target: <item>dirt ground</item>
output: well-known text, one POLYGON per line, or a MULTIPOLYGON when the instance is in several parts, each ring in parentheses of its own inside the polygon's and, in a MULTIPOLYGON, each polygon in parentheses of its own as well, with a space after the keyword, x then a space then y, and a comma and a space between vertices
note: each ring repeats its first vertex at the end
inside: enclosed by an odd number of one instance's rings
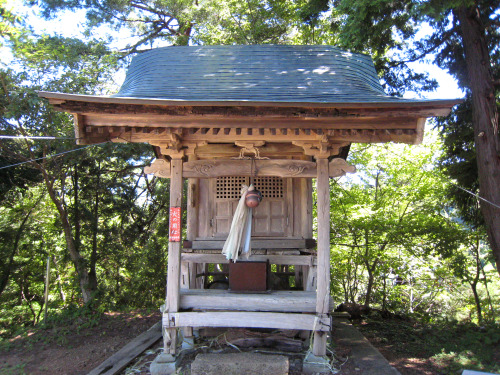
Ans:
POLYGON ((47 329, 38 329, 22 337, 16 337, 10 340, 8 347, 2 348, 0 352, 0 374, 22 374, 39 375, 43 374, 64 375, 78 375, 87 373, 131 340, 148 329, 155 323, 160 320, 160 312, 145 312, 137 311, 128 313, 106 313, 100 318, 95 326, 88 328, 80 328, 89 324, 82 318, 78 318, 72 325, 47 329))
MULTIPOLYGON (((45 329, 38 329, 23 336, 12 338, 7 347, 2 347, 0 351, 0 374, 31 374, 78 375, 87 373, 131 340, 149 328, 160 319, 160 312, 153 312, 136 311, 128 313, 106 313, 97 322, 95 326, 88 328, 82 328, 86 323, 78 320, 68 326, 45 329)), ((437 369, 425 360, 414 358, 402 357, 391 350, 391 345, 381 345, 375 342, 382 354, 403 374, 438 374, 437 369)), ((334 367, 339 370, 338 374, 350 375, 362 373, 351 360, 349 350, 335 345, 335 334, 333 340, 333 347, 335 352, 334 367)), ((161 348, 161 342, 157 342, 122 373, 127 375, 136 374, 149 374, 149 365, 161 348)), ((301 374, 301 364, 300 355, 290 355, 291 375, 301 374)), ((182 362, 186 369, 182 374, 189 375, 187 363, 193 359, 196 353, 188 353, 182 362)), ((230 347, 223 348, 210 348, 219 352, 237 350, 230 347)), ((273 351, 263 347, 263 351, 273 351)))

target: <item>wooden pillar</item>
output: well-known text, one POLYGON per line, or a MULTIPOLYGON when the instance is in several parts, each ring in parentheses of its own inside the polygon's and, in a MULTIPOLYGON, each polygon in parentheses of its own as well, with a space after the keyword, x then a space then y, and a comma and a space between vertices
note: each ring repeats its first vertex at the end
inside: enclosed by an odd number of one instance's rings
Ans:
MULTIPOLYGON (((186 239, 192 241, 198 236, 199 202, 199 178, 188 178, 187 205, 186 239)), ((191 263, 185 267, 187 273, 187 277, 189 278, 184 286, 188 289, 196 289, 198 284, 196 278, 198 266, 194 263, 191 263)), ((193 161, 198 160, 194 151, 188 155, 188 161, 193 161)))
MULTIPOLYGON (((317 283, 316 306, 316 314, 319 316, 329 313, 330 279, 330 199, 329 180, 328 159, 317 159, 317 224, 318 228, 317 255, 317 283)), ((326 355, 326 342, 327 336, 326 332, 314 331, 313 355, 322 356, 326 355)))
MULTIPOLYGON (((180 269, 181 249, 182 241, 172 241, 170 237, 168 248, 168 263, 167 286, 166 307, 165 312, 178 312, 179 308, 180 292, 180 269)), ((171 164, 170 199, 170 210, 175 207, 182 207, 182 196, 183 184, 182 173, 183 163, 181 159, 172 159, 171 164)), ((164 337, 164 353, 175 354, 177 341, 176 328, 167 328, 164 337)), ((170 218, 170 225, 172 225, 172 218, 170 218)), ((181 219, 182 217, 182 209, 181 211, 181 219)))
MULTIPOLYGON (((199 206, 198 202, 199 196, 199 178, 188 178, 187 207, 187 221, 186 234, 187 240, 194 240, 198 235, 198 216, 199 206)), ((193 161, 197 160, 197 156, 193 153, 188 155, 188 161, 193 161)))

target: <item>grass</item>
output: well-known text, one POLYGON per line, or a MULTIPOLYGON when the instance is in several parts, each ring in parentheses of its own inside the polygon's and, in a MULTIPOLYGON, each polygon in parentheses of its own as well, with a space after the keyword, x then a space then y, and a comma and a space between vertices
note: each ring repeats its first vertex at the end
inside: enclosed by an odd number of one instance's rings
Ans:
POLYGON ((20 324, 18 325, 9 322, 8 317, 0 318, 0 327, 4 328, 0 333, 0 351, 7 351, 21 345, 25 347, 31 347, 35 344, 48 344, 53 341, 60 345, 67 345, 69 335, 75 332, 78 334, 98 325, 102 316, 102 312, 98 311, 92 311, 84 308, 72 307, 68 307, 64 309, 51 311, 47 320, 40 322, 37 326, 20 324))
POLYGON ((500 325, 491 325, 480 327, 472 323, 449 322, 421 323, 412 320, 396 319, 386 319, 371 317, 356 324, 360 331, 376 345, 386 347, 399 357, 414 357, 428 360, 441 374, 455 374, 462 369, 466 369, 491 372, 496 373, 500 372, 500 325))
POLYGON ((24 369, 26 365, 24 364, 19 364, 14 366, 6 368, 1 368, 0 371, 0 375, 23 375, 27 374, 24 369))

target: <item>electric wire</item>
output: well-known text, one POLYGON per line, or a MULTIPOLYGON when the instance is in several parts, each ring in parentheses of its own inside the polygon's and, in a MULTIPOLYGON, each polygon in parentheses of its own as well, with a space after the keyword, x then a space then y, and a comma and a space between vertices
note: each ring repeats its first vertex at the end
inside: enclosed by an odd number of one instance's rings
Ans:
MULTIPOLYGON (((25 139, 48 140, 57 140, 62 139, 67 140, 71 139, 74 140, 77 138, 71 137, 66 137, 44 136, 18 136, 0 135, 0 139, 25 139)), ((11 165, 0 167, 0 170, 40 160, 57 156, 87 148, 93 146, 103 144, 109 142, 102 142, 104 143, 95 144, 61 153, 50 156, 34 159, 19 163, 11 165)), ((500 205, 498 205, 475 193, 453 182, 449 182, 453 185, 459 189, 475 197, 480 200, 485 202, 495 207, 496 208, 500 209, 500 205)), ((406 158, 402 157, 406 162, 410 162, 406 158)), ((433 173, 428 171, 436 177, 439 177, 433 173)))
POLYGON ((0 170, 17 166, 42 160, 51 158, 78 151, 91 147, 101 145, 107 143, 109 143, 109 141, 105 141, 107 142, 103 142, 95 144, 89 145, 75 149, 66 151, 56 154, 38 158, 32 159, 22 162, 5 166, 1 167, 0 166, 0 170))
POLYGON ((67 140, 76 140, 76 138, 74 137, 66 137, 46 136, 18 136, 4 135, 0 135, 0 139, 27 139, 46 140, 58 140, 62 139, 67 140))
MULTIPOLYGON (((487 199, 467 189, 452 181, 447 180, 447 182, 461 190, 475 197, 476 198, 489 204, 496 208, 500 209, 500 205, 490 201, 487 199)), ((437 175, 434 171, 428 170, 424 170, 424 172, 426 172, 432 175, 437 178, 441 179, 444 177, 437 175)), ((399 157, 408 163, 411 164, 409 160, 405 157, 403 155, 399 155, 399 157)))

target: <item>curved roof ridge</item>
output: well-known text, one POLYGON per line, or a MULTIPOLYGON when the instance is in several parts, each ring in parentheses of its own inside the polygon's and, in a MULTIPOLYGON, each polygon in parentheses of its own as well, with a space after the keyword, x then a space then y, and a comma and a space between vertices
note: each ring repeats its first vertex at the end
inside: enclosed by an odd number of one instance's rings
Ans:
POLYGON ((370 56, 348 52, 334 46, 324 45, 237 45, 219 46, 173 46, 154 49, 134 56, 121 89, 112 97, 200 101, 233 101, 337 103, 348 102, 391 102, 405 99, 390 97, 383 91, 370 56))

